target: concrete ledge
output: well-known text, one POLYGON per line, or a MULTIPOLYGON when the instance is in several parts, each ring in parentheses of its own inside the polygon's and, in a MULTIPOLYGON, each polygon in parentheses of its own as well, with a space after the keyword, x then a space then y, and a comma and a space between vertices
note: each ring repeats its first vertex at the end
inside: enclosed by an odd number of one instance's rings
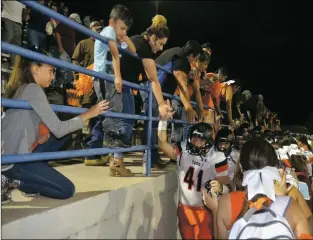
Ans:
MULTIPOLYGON (((164 172, 164 174, 154 177, 114 178, 104 177, 110 182, 114 180, 116 189, 106 189, 97 187, 103 178, 99 177, 105 171, 109 169, 105 167, 86 167, 81 164, 58 168, 62 173, 69 172, 69 168, 76 168, 75 174, 78 175, 84 171, 84 175, 93 173, 93 177, 83 176, 84 184, 73 181, 77 187, 77 194, 71 199, 65 201, 48 199, 42 197, 25 200, 19 192, 14 192, 13 199, 22 200, 25 202, 14 202, 2 208, 2 237, 6 239, 80 239, 84 238, 127 239, 177 239, 177 233, 176 213, 177 205, 177 177, 176 172, 171 169, 164 172), (81 191, 87 187, 88 191, 81 191), (92 182, 96 180, 98 184, 92 182)), ((72 181, 71 174, 66 174, 72 181)), ((103 182, 103 185, 108 185, 108 183, 103 182)), ((143 167, 132 167, 138 169, 143 167)))

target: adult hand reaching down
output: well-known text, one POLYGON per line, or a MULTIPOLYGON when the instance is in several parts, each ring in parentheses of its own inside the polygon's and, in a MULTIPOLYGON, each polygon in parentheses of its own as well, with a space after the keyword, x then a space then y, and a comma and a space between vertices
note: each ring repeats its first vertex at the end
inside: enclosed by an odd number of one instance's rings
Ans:
POLYGON ((167 100, 166 103, 159 105, 159 114, 161 119, 163 120, 167 120, 172 119, 174 113, 173 109, 169 100, 167 100))
POLYGON ((196 123, 195 122, 196 117, 197 119, 197 114, 195 110, 191 108, 190 108, 186 110, 187 117, 187 121, 192 124, 196 123))
POLYGON ((122 92, 123 80, 121 77, 115 77, 115 82, 114 80, 115 87, 117 92, 120 93, 122 92))

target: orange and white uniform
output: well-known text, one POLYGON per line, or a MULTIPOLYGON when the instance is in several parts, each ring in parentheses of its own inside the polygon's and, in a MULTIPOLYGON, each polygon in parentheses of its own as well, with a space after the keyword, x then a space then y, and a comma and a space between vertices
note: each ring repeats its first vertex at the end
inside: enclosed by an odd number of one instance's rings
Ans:
POLYGON ((213 239, 213 226, 211 213, 204 206, 202 200, 202 191, 207 181, 212 180, 219 176, 228 176, 228 165, 224 153, 215 151, 213 146, 205 157, 195 156, 188 153, 186 149, 186 141, 180 143, 180 147, 177 147, 178 156, 177 160, 178 170, 179 198, 178 213, 178 223, 181 236, 184 239, 213 239))

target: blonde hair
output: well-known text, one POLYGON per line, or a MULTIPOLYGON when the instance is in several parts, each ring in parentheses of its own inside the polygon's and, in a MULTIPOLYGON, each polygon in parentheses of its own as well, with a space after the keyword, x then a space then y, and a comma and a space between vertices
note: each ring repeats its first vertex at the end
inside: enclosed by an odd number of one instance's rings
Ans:
POLYGON ((157 15, 152 18, 152 22, 151 26, 142 34, 148 37, 155 35, 157 39, 168 38, 169 36, 169 29, 167 25, 167 19, 162 15, 157 15))
POLYGON ((150 26, 155 27, 162 27, 167 26, 167 19, 162 15, 157 15, 153 17, 152 20, 152 25, 150 26))

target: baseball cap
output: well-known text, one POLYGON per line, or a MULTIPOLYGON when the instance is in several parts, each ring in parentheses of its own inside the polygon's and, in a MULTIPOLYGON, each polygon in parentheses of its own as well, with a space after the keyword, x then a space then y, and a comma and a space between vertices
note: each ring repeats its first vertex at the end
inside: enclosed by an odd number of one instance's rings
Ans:
POLYGON ((248 90, 246 90, 242 92, 242 95, 246 97, 247 99, 251 97, 252 95, 250 91, 248 90))
POLYGON ((80 23, 82 23, 80 17, 77 13, 73 13, 68 17, 70 18, 77 22, 78 23, 82 24, 80 23))
POLYGON ((92 21, 94 22, 91 22, 89 27, 91 28, 93 27, 97 28, 95 27, 100 27, 101 26, 100 22, 96 21, 92 21))

